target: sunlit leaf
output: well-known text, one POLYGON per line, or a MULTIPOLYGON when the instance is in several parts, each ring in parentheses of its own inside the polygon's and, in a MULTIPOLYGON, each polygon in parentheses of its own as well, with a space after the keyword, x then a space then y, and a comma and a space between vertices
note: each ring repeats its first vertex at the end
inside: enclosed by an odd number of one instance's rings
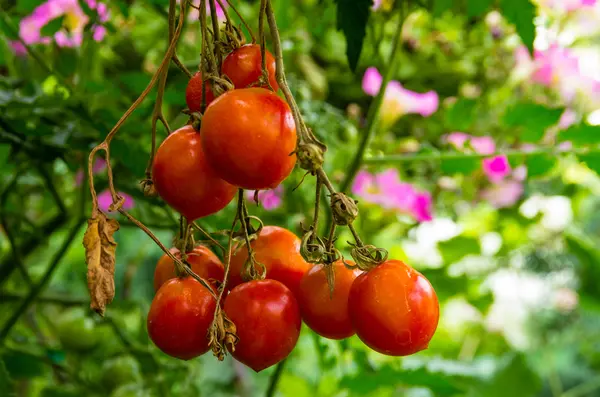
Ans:
POLYGON ((508 21, 513 24, 524 45, 529 49, 530 53, 533 53, 533 45, 535 37, 535 30, 534 19, 536 15, 536 6, 529 0, 500 0, 500 6, 501 12, 508 21))
POLYGON ((443 258, 445 264, 450 264, 458 261, 468 254, 479 254, 481 250, 478 239, 472 237, 462 236, 458 236, 449 240, 438 243, 438 247, 443 258))

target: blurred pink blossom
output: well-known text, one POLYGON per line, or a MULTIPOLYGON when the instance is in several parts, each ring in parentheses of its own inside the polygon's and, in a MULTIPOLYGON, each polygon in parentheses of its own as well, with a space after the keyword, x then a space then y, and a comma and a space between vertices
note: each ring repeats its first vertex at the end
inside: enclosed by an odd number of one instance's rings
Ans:
POLYGON ((493 154, 496 149, 495 143, 491 137, 487 136, 474 136, 461 132, 452 132, 444 137, 445 141, 455 147, 458 151, 463 151, 469 148, 473 150, 475 153, 484 154, 493 154))
MULTIPOLYGON (((84 12, 79 4, 78 0, 49 0, 34 9, 32 13, 21 20, 19 27, 19 35, 26 44, 48 44, 52 41, 51 37, 42 36, 41 31, 44 26, 54 19, 64 16, 64 26, 54 34, 54 40, 59 47, 78 47, 82 44, 84 28, 90 19, 84 12)), ((98 14, 98 22, 103 23, 107 21, 109 17, 109 11, 105 3, 99 3, 95 0, 85 0, 90 9, 95 10, 98 14)), ((106 29, 100 24, 94 24, 91 29, 94 41, 101 41, 104 37, 106 33, 106 29)), ((11 44, 16 54, 23 54, 24 49, 17 41, 11 44)))
POLYGON ((505 208, 513 206, 520 198, 524 191, 523 183, 515 180, 507 179, 495 184, 492 184, 487 188, 481 191, 481 198, 485 200, 497 208, 505 208))
MULTIPOLYGON (((112 197, 110 191, 107 189, 97 195, 99 209, 104 212, 108 212, 109 208, 112 203, 112 197)), ((121 208, 125 210, 129 210, 133 208, 135 204, 133 198, 129 195, 122 192, 117 193, 125 199, 123 204, 121 208)))
POLYGON ((373 4, 371 8, 373 11, 377 10, 382 6, 383 0, 373 0, 373 4))
POLYGON ((556 11, 569 12, 575 11, 583 8, 596 6, 597 0, 538 0, 538 4, 543 8, 551 9, 556 11))
POLYGON ((503 155, 499 155, 494 157, 483 159, 482 164, 483 171, 491 182, 497 183, 503 180, 506 176, 510 174, 511 168, 509 163, 507 157, 503 155))
MULTIPOLYGON (((93 166, 92 170, 93 174, 97 174, 105 170, 106 168, 106 162, 104 158, 98 157, 97 157, 93 166)), ((84 179, 84 171, 81 169, 79 169, 76 174, 75 177, 75 186, 80 186, 82 183, 84 179)))
MULTIPOLYGON (((267 190, 260 190, 258 193, 258 200, 260 205, 267 211, 271 211, 278 208, 282 205, 283 201, 282 197, 284 192, 283 185, 278 185, 275 189, 267 190)), ((255 191, 246 191, 246 198, 253 201, 254 199, 255 191)))
MULTIPOLYGON (((193 21, 197 21, 200 15, 199 7, 200 3, 200 0, 195 0, 191 3, 195 6, 190 8, 188 15, 188 20, 193 21)), ((218 19, 224 19, 225 15, 223 8, 219 4, 216 0, 215 1, 216 11, 218 19)), ((210 0, 206 1, 206 8, 207 16, 210 16, 211 11, 210 10, 210 0)), ((222 0, 223 6, 228 7, 227 0, 222 0)))
POLYGON ((399 175, 397 169, 389 169, 376 174, 372 174, 362 169, 357 175, 352 186, 352 193, 369 203, 376 204, 387 210, 392 210, 409 214, 414 217, 417 221, 422 222, 428 221, 432 219, 432 200, 431 195, 427 192, 419 192, 412 185, 400 181, 399 175))
MULTIPOLYGON (((438 110, 439 103, 439 99, 436 92, 430 91, 426 93, 418 93, 406 89, 397 81, 390 81, 387 86, 380 114, 381 120, 384 127, 388 127, 392 125, 402 116, 406 114, 419 114, 424 117, 428 117, 438 110)), ((376 68, 370 67, 365 72, 362 83, 363 90, 367 95, 374 96, 378 93, 381 88, 382 82, 382 76, 376 68)))
POLYGON ((574 110, 570 109, 566 109, 561 116, 560 120, 559 118, 558 126, 560 130, 563 130, 568 128, 577 122, 578 116, 577 114, 574 110))

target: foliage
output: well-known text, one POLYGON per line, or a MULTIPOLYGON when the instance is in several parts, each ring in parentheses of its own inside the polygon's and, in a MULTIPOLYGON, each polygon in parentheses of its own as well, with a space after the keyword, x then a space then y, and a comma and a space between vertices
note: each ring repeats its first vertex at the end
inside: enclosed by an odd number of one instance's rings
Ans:
MULTIPOLYGON (((600 227, 599 207, 600 169, 597 80, 572 67, 575 59, 596 50, 598 31, 594 11, 551 1, 376 1, 334 1, 274 2, 289 83, 308 125, 328 147, 325 169, 336 186, 342 184, 365 134, 378 91, 362 79, 371 66, 385 76, 401 13, 404 25, 388 91, 381 95, 381 108, 357 176, 349 186, 361 206, 356 228, 371 244, 386 247, 393 258, 406 260, 432 281, 440 299, 442 318, 436 335, 426 351, 404 359, 385 357, 368 350, 354 337, 338 342, 324 340, 304 327, 298 344, 279 376, 275 367, 255 375, 229 358, 218 364, 209 356, 187 362, 168 358, 150 344, 145 318, 153 295, 152 275, 161 251, 147 236, 119 213, 108 215, 118 221, 114 300, 101 319, 89 310, 85 271, 84 222, 91 209, 86 178, 88 154, 145 88, 167 48, 167 0, 108 1, 106 12, 81 0, 80 12, 57 16, 40 28, 41 37, 80 31, 81 45, 59 45, 57 38, 44 43, 27 38, 30 54, 18 40, 19 28, 40 3, 27 0, 0 0, 0 389, 8 395, 46 396, 203 395, 211 396, 262 395, 277 380, 276 396, 490 396, 501 395, 569 397, 598 395, 600 299, 598 291, 600 227), (545 32, 561 32, 559 37, 541 37, 551 45, 533 50, 537 25, 538 38, 545 32), (423 106, 433 106, 428 92, 435 92, 435 111, 428 113, 423 106), (122 376, 107 379, 106 373, 116 369, 122 376)), ((156 91, 152 92, 124 125, 112 144, 111 161, 118 190, 130 199, 131 211, 169 247, 179 225, 177 215, 158 198, 146 198, 140 189, 150 151, 150 132, 156 91)), ((268 224, 282 225, 299 234, 312 217, 314 185, 296 169, 279 190, 263 194, 260 205, 248 207, 268 224)), ((172 129, 184 125, 186 75, 170 64, 162 111, 172 129)), ((199 21, 189 18, 176 53, 187 68, 195 72, 199 63, 199 21)), ((210 233, 228 229, 236 208, 232 206, 199 221, 210 233)), ((258 1, 235 1, 236 7, 254 30, 258 27, 258 1)), ((93 170, 100 199, 108 185, 105 165, 97 163, 93 170)), ((337 239, 344 255, 350 256, 343 243, 353 238, 344 230, 337 239)), ((158 124, 158 141, 167 136, 158 124)))

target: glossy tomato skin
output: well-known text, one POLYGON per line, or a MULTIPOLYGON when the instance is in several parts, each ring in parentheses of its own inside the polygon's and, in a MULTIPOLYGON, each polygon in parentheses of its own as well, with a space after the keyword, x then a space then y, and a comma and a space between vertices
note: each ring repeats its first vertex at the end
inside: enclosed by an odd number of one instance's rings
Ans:
POLYGON ((436 330, 439 318, 439 306, 437 296, 429 281, 420 273, 399 260, 389 260, 356 278, 352 286, 349 297, 349 307, 351 320, 358 336, 367 346, 383 354, 394 356, 405 356, 426 349, 436 330))
POLYGON ((248 88, 229 91, 217 98, 206 111, 203 117, 201 129, 202 141, 208 162, 221 178, 230 183, 241 188, 255 190, 275 188, 291 173, 296 161, 296 154, 290 155, 296 147, 296 129, 290 108, 285 101, 271 91, 261 88, 248 88))
MULTIPOLYGON (((258 82, 262 74, 262 59, 260 45, 256 44, 247 44, 233 51, 224 59, 222 67, 222 72, 230 78, 236 88, 247 88, 258 82)), ((267 49, 266 54, 266 65, 269 78, 269 83, 275 92, 279 89, 276 79, 276 61, 272 54, 267 49)), ((264 85, 263 88, 269 88, 264 85)))
MULTIPOLYGON (((222 282, 224 278, 224 266, 219 258, 207 247, 200 245, 195 247, 192 251, 187 253, 187 260, 190 265, 192 270, 201 277, 208 281, 211 279, 222 282)), ((154 288, 156 292, 166 281, 177 277, 174 263, 167 254, 163 254, 157 263, 154 275, 154 288)), ((174 247, 169 251, 179 259, 181 256, 180 251, 174 247)))
POLYGON ((240 285, 233 289, 225 299, 224 310, 227 316, 235 323, 239 339, 232 354, 234 358, 258 372, 275 364, 287 357, 294 348, 297 342, 301 327, 301 320, 298 305, 295 298, 289 289, 279 282, 274 280, 255 280, 240 285))
POLYGON ((216 306, 216 300, 204 286, 191 277, 169 279, 158 291, 153 300, 148 314, 147 327, 150 338, 159 349, 170 356, 184 360, 188 360, 203 354, 209 350, 208 331, 213 319, 216 306))
MULTIPOLYGON (((301 240, 292 232, 284 228, 276 226, 265 226, 260 232, 259 237, 250 243, 254 253, 255 259, 266 267, 266 278, 276 280, 282 283, 291 290, 294 295, 298 296, 300 281, 311 265, 304 260, 300 254, 300 250, 301 240)), ((229 289, 235 287, 243 282, 241 275, 244 264, 248 257, 248 251, 244 244, 240 244, 235 250, 230 263, 230 270, 228 284, 229 289)))
MULTIPOLYGON (((186 88, 186 102, 188 109, 192 112, 201 112, 203 81, 201 72, 196 72, 190 79, 186 88)), ((212 91, 210 82, 204 83, 205 97, 205 103, 207 107, 214 99, 214 95, 212 91)))
MULTIPOLYGON (((324 265, 317 265, 311 268, 302 278, 299 289, 298 300, 303 320, 314 332, 326 338, 338 340, 352 336, 355 332, 348 311, 348 298, 352 284, 356 278, 362 273, 359 269, 348 269, 340 259, 339 260, 332 265, 335 274, 333 295, 330 295, 330 290, 327 281, 326 271, 324 265)), ((354 262, 347 260, 350 265, 354 265, 354 262)))
POLYGON ((217 176, 206 160, 205 153, 200 136, 191 125, 186 125, 168 136, 162 143, 156 153, 152 168, 154 185, 158 193, 166 203, 179 212, 190 221, 215 213, 225 207, 235 196, 237 189, 217 176))

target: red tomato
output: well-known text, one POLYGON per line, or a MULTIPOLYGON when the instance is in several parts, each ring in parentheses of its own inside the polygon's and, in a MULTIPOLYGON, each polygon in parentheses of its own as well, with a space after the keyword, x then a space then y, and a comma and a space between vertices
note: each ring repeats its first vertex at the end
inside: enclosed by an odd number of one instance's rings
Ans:
MULTIPOLYGON (((218 257, 207 247, 201 245, 194 247, 193 251, 187 253, 187 260, 191 266, 191 269, 198 275, 206 280, 213 279, 222 282, 224 278, 224 266, 218 257)), ((154 275, 154 288, 156 292, 166 281, 176 278, 175 265, 167 254, 163 254, 157 263, 154 275)), ((179 259, 181 255, 177 248, 171 248, 171 252, 179 259)))
POLYGON ((216 305, 216 301, 207 289, 192 277, 170 279, 158 291, 153 300, 148 314, 147 325, 149 335, 156 346, 166 354, 184 360, 188 360, 203 354, 209 350, 208 331, 214 316, 216 305))
MULTIPOLYGON (((224 59, 222 67, 222 73, 228 76, 231 80, 236 88, 247 88, 258 81, 262 74, 262 58, 260 45, 256 44, 247 44, 233 51, 224 59)), ((272 54, 267 50, 265 54, 266 58, 266 66, 269 78, 269 82, 274 91, 279 89, 276 79, 276 61, 272 54)), ((265 84, 262 88, 268 88, 265 84)))
POLYGON ((200 136, 191 125, 186 125, 168 136, 162 143, 156 153, 152 169, 155 188, 164 201, 190 221, 215 213, 225 207, 235 196, 237 189, 217 176, 206 160, 200 136))
POLYGON ((228 182, 241 188, 253 190, 275 188, 291 173, 296 161, 296 155, 289 155, 296 147, 296 129, 290 108, 285 101, 271 91, 261 88, 234 89, 218 97, 208 108, 203 117, 201 128, 202 141, 208 161, 219 176, 228 182))
MULTIPOLYGON (((351 286, 357 276, 363 273, 358 269, 352 270, 347 268, 342 261, 340 259, 332 265, 335 274, 333 295, 330 295, 330 290, 327 281, 324 265, 317 265, 311 268, 302 278, 299 289, 298 300, 304 322, 314 331, 321 336, 332 339, 341 339, 351 336, 355 333, 348 312, 348 298, 351 286)), ((353 261, 346 261, 353 266, 353 261)))
POLYGON ((255 280, 240 285, 233 289, 225 299, 224 310, 227 316, 235 323, 239 339, 232 354, 234 358, 258 372, 279 362, 288 356, 295 346, 298 339, 301 327, 301 320, 298 305, 295 298, 289 289, 279 282, 274 280, 255 280))
POLYGON ((374 350, 386 355, 397 356, 405 356, 426 349, 436 330, 439 318, 439 306, 437 296, 429 281, 420 273, 399 260, 389 260, 359 276, 352 285, 349 297, 350 316, 357 334, 364 343, 374 350))
MULTIPOLYGON (((293 292, 295 296, 298 296, 300 282, 303 276, 309 269, 311 265, 306 262, 302 257, 299 252, 301 241, 296 235, 287 229, 276 226, 265 226, 261 231, 257 239, 251 242, 251 246, 254 252, 255 260, 264 265, 267 271, 266 278, 276 280, 281 282, 293 292)), ((248 252, 244 242, 235 249, 230 262, 230 270, 228 284, 228 288, 233 288, 243 282, 241 275, 244 264, 248 257, 248 252)))
MULTIPOLYGON (((201 72, 196 72, 190 79, 186 88, 186 102, 188 109, 192 112, 200 112, 202 103, 202 93, 203 83, 202 76, 201 72)), ((214 98, 210 83, 208 81, 204 83, 205 91, 205 102, 206 106, 212 102, 214 98)))

